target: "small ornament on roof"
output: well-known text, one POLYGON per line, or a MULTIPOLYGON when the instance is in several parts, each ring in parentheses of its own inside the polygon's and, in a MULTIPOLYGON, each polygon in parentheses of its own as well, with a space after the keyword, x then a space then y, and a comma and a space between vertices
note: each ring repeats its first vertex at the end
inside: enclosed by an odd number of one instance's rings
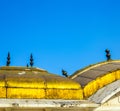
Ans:
POLYGON ((29 66, 27 63, 26 67, 28 68, 29 66))
POLYGON ((30 66, 32 67, 34 63, 33 55, 31 53, 30 58, 30 66))
POLYGON ((62 74, 63 76, 68 77, 68 75, 66 71, 62 69, 62 74))
POLYGON ((11 65, 10 64, 10 53, 8 52, 7 60, 6 65, 7 66, 11 65))
POLYGON ((107 61, 111 60, 111 57, 110 50, 107 49, 105 50, 106 54, 107 61))

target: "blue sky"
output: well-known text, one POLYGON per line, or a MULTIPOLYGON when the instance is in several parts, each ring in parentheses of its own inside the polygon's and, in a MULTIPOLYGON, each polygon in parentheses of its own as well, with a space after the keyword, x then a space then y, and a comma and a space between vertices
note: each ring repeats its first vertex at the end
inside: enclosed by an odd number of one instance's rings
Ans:
POLYGON ((120 0, 0 0, 0 66, 6 65, 6 59, 8 51, 10 52, 11 56, 11 66, 26 66, 27 63, 29 63, 29 57, 32 52, 34 59, 34 66, 42 68, 47 70, 52 73, 55 73, 61 75, 61 69, 64 69, 70 74, 74 73, 75 71, 84 67, 88 65, 107 60, 106 59, 104 50, 107 48, 111 50, 112 59, 120 59, 120 0))

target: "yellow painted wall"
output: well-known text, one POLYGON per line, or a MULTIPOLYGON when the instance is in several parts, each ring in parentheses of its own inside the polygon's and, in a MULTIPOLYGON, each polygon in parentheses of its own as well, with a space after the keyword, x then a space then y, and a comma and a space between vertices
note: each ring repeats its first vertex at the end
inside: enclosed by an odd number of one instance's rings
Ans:
POLYGON ((87 98, 93 94, 99 89, 105 86, 106 85, 111 83, 115 81, 120 79, 120 70, 119 70, 109 73, 106 74, 100 77, 99 77, 92 81, 87 84, 83 89, 84 98, 87 98))

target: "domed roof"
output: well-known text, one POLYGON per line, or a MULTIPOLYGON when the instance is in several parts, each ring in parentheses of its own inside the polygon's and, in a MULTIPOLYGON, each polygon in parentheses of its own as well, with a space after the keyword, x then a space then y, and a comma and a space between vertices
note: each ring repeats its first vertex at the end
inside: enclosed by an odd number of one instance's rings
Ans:
POLYGON ((101 88, 108 84, 109 84, 115 81, 120 79, 120 60, 111 60, 107 61, 91 65, 75 72, 74 74, 69 77, 75 81, 80 83, 83 89, 83 91, 85 98, 89 97, 90 96, 100 89, 101 88))
POLYGON ((80 84, 71 80, 67 78, 62 77, 54 74, 49 73, 45 70, 37 68, 17 67, 11 67, 7 66, 5 67, 0 67, 0 91, 1 93, 0 98, 39 98, 44 99, 42 98, 49 99, 82 99, 82 90, 80 84))
POLYGON ((71 74, 70 78, 80 83, 82 86, 83 87, 93 80, 94 80, 98 77, 102 76, 109 72, 116 71, 114 70, 120 69, 120 60, 111 60, 109 61, 101 62, 96 64, 90 65, 84 68, 77 71, 72 75, 71 74))

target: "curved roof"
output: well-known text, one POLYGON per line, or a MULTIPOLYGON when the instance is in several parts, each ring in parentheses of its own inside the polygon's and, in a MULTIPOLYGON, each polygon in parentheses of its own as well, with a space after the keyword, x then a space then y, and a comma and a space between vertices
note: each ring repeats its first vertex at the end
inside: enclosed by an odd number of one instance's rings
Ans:
POLYGON ((91 65, 87 67, 86 67, 83 69, 77 71, 72 75, 69 77, 74 80, 75 80, 75 81, 80 83, 82 87, 86 86, 88 83, 96 79, 97 78, 102 76, 106 74, 114 71, 120 69, 120 60, 112 60, 108 61, 102 62, 95 64, 91 65))
POLYGON ((81 99, 82 97, 82 91, 81 87, 79 83, 75 82, 74 81, 67 78, 62 77, 55 74, 52 74, 48 72, 45 70, 37 68, 18 67, 17 67, 0 67, 0 89, 1 93, 2 93, 0 97, 3 98, 49 98, 47 99, 51 98, 70 99, 81 99), (81 95, 79 95, 77 94, 81 92, 81 95), (67 95, 68 91, 70 94, 67 95), (73 93, 76 93, 76 95, 74 94, 73 96, 73 93))
POLYGON ((100 89, 94 94, 90 97, 89 96, 89 100, 95 102, 96 103, 100 103, 98 104, 104 103, 109 100, 109 99, 115 95, 119 92, 120 92, 120 80, 116 80, 118 81, 112 82, 112 83, 107 85, 104 87, 100 89))

